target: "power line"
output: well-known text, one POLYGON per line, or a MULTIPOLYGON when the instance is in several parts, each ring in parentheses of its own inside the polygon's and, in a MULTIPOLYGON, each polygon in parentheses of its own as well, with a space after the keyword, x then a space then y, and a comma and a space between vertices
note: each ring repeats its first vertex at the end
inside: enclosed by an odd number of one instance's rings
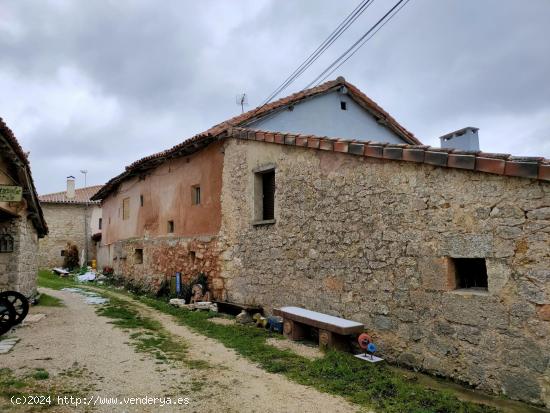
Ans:
POLYGON ((263 104, 267 103, 285 89, 320 57, 349 27, 370 5, 375 0, 362 0, 358 6, 353 10, 321 44, 279 87, 265 100, 263 104))
POLYGON ((367 41, 363 42, 377 27, 385 21, 387 17, 397 9, 405 0, 400 0, 383 16, 365 33, 350 47, 342 54, 336 59, 318 76, 303 89, 307 89, 321 79, 335 66, 339 64, 341 60, 345 58, 349 53, 357 47, 357 49, 363 45, 367 41))
POLYGON ((307 59, 299 65, 289 77, 266 98, 262 104, 262 106, 269 102, 291 84, 325 52, 364 12, 372 3, 375 0, 362 0, 358 5, 315 50, 314 52, 309 55, 307 59))
POLYGON ((380 27, 379 27, 368 37, 344 60, 340 63, 321 79, 316 83, 316 86, 324 81, 329 77, 339 68, 351 58, 357 51, 381 29, 404 7, 405 7, 410 0, 406 0, 393 14, 386 19, 380 27))

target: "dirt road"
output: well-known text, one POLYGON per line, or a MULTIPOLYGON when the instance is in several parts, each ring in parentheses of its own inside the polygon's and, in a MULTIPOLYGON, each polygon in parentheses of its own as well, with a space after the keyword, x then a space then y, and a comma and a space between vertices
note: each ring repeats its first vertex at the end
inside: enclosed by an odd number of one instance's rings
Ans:
POLYGON ((356 412, 358 408, 341 398, 318 392, 314 389, 291 382, 282 376, 265 372, 216 341, 192 332, 187 328, 175 323, 170 316, 155 311, 122 295, 118 298, 130 301, 141 313, 161 322, 164 328, 170 332, 175 340, 184 340, 188 347, 188 358, 205 361, 215 367, 204 370, 161 363, 148 353, 138 353, 129 343, 131 334, 109 324, 109 319, 97 315, 94 306, 85 303, 83 296, 72 292, 40 289, 48 294, 62 299, 66 307, 34 307, 31 312, 47 313, 47 317, 38 323, 17 330, 14 335, 22 340, 11 352, 0 356, 0 366, 10 368, 18 375, 30 369, 41 368, 48 371, 53 382, 61 378, 70 378, 75 386, 86 396, 113 397, 158 397, 167 396, 189 398, 189 404, 178 407, 111 405, 73 408, 55 407, 48 411, 151 412, 164 411, 217 412, 356 412))

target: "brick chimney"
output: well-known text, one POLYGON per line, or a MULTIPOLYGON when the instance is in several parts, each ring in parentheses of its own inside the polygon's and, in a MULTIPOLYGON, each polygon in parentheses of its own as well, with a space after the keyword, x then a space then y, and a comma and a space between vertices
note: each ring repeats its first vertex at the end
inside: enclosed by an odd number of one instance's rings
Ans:
POLYGON ((73 176, 68 176, 67 179, 67 183, 66 196, 68 199, 72 199, 75 198, 75 177, 73 176))
POLYGON ((441 148, 450 148, 468 151, 480 151, 479 143, 478 128, 472 127, 466 127, 461 129, 447 134, 439 138, 441 143, 441 148))

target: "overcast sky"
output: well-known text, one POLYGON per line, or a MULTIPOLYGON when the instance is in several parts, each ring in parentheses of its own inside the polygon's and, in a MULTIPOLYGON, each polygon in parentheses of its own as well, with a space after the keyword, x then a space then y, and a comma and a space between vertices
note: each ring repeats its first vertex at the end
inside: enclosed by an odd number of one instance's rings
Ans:
MULTIPOLYGON (((39 194, 64 190, 66 175, 77 175, 77 186, 83 186, 81 169, 88 169, 88 184, 102 184, 136 159, 167 148, 240 112, 234 96, 245 91, 249 97, 249 109, 259 105, 360 1, 307 0, 129 1, 0 0, 0 113, 29 155, 39 194)), ((465 126, 480 127, 481 148, 486 151, 550 157, 550 0, 413 0, 332 77, 342 75, 377 102, 426 144, 439 145, 438 136, 465 126)), ((331 48, 320 60, 283 94, 303 88, 386 11, 395 0, 377 0, 331 48)))

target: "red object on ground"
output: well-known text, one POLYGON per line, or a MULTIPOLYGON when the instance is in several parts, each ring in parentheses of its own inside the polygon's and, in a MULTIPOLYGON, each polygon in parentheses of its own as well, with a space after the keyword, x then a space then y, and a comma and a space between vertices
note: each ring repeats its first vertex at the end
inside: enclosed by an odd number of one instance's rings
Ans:
POLYGON ((363 349, 367 349, 368 344, 372 342, 372 340, 370 336, 367 333, 363 333, 359 335, 358 340, 359 346, 363 349))

